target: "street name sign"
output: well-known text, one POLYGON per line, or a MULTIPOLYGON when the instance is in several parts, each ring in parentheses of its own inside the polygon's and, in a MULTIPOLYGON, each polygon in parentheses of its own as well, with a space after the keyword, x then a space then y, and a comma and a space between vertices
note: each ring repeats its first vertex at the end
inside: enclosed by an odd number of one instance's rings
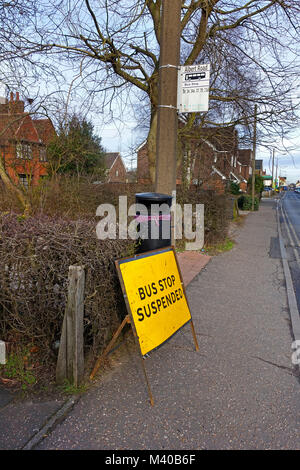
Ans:
POLYGON ((200 65, 184 66, 180 66, 178 77, 178 86, 177 105, 178 111, 183 113, 200 112, 208 111, 209 107, 209 91, 210 69, 210 64, 198 64, 200 65))

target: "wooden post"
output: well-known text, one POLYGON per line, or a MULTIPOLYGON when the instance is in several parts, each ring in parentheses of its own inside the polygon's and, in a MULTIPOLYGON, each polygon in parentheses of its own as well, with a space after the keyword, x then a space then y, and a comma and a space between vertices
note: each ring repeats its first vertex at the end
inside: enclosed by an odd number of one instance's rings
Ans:
POLYGON ((63 324, 59 351, 56 372, 56 379, 57 383, 63 383, 66 379, 76 387, 79 385, 83 377, 84 369, 83 333, 84 296, 84 289, 85 275, 84 268, 80 266, 70 266, 68 279, 69 283, 68 288, 68 297, 63 324))
POLYGON ((274 178, 274 162, 275 150, 273 147, 272 152, 272 190, 273 192, 274 178))
POLYGON ((155 192, 172 195, 172 191, 176 189, 176 152, 178 120, 177 111, 177 83, 180 49, 180 32, 181 6, 182 2, 179 0, 164 0, 162 3, 162 13, 160 47, 159 86, 158 120, 157 129, 157 144, 155 192))
POLYGON ((6 364, 6 346, 4 341, 0 340, 0 364, 6 364))

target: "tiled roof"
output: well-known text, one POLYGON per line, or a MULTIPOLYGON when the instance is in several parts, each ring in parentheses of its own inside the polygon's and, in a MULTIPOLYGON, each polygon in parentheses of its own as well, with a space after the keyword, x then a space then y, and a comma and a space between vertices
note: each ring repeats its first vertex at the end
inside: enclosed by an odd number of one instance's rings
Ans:
POLYGON ((13 139, 24 140, 29 142, 42 143, 47 144, 53 136, 55 132, 52 122, 48 119, 36 120, 32 120, 30 116, 26 113, 22 114, 0 114, 0 140, 5 141, 13 139))
POLYGON ((225 127, 207 128, 202 128, 198 130, 200 137, 207 139, 220 151, 232 151, 236 147, 237 143, 237 135, 234 126, 229 126, 225 127))
POLYGON ((34 127, 28 114, 19 114, 15 115, 9 114, 0 114, 0 140, 21 139, 33 141, 38 141, 38 136, 36 131, 34 127))
POLYGON ((105 156, 105 164, 106 168, 110 169, 112 166, 117 157, 120 155, 118 152, 113 152, 109 153, 106 153, 105 156))
POLYGON ((244 165, 248 165, 251 163, 252 155, 252 150, 250 149, 239 149, 238 152, 238 159, 240 163, 244 165))
POLYGON ((35 127, 37 130, 40 141, 44 143, 44 144, 48 144, 55 134, 55 130, 53 125, 50 119, 40 119, 38 120, 34 120, 33 123, 35 127))

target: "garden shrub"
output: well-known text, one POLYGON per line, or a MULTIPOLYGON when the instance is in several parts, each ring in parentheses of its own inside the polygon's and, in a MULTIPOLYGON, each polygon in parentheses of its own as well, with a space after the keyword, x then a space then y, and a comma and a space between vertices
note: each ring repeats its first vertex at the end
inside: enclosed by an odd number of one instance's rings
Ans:
MULTIPOLYGON (((88 178, 82 177, 80 178, 61 175, 50 180, 44 180, 36 187, 30 188, 29 193, 30 200, 32 207, 32 215, 46 215, 53 218, 65 218, 75 220, 85 218, 94 218, 99 204, 108 203, 118 206, 118 196, 127 196, 128 207, 135 202, 135 194, 142 192, 153 192, 155 187, 151 184, 125 183, 107 183, 95 184, 88 178)), ((193 204, 204 203, 205 231, 205 243, 212 243, 221 241, 226 238, 229 222, 232 218, 232 210, 229 197, 225 194, 219 194, 211 190, 202 190, 200 186, 194 185, 187 189, 178 184, 177 189, 177 203, 181 204, 188 203, 193 204)), ((17 211, 18 202, 0 188, 0 211, 12 210, 17 211)))
MULTIPOLYGON (((18 203, 0 186, 0 338, 9 342, 12 338, 35 345, 45 363, 50 359, 57 359, 52 347, 60 338, 67 296, 68 271, 69 265, 84 265, 86 274, 84 331, 86 350, 98 353, 107 343, 109 336, 125 314, 125 306, 113 260, 130 255, 134 249, 134 240, 97 240, 96 235, 96 208, 103 203, 110 203, 117 206, 119 195, 128 195, 128 206, 135 202, 135 193, 153 191, 153 185, 125 184, 105 184, 95 185, 86 179, 60 177, 43 183, 29 191, 33 214, 28 219, 18 214, 18 203)), ((212 191, 204 191, 196 185, 184 191, 179 185, 177 189, 177 203, 204 204, 205 230, 205 243, 210 244, 224 240, 227 235, 228 226, 232 216, 228 197, 224 194, 219 195, 212 191)))
POLYGON ((84 339, 87 351, 98 352, 106 345, 109 336, 125 314, 125 307, 114 263, 115 259, 127 256, 133 252, 134 246, 133 241, 119 240, 97 240, 96 235, 96 220, 81 219, 76 221, 40 216, 24 219, 13 214, 0 216, 0 336, 2 340, 9 341, 13 338, 19 338, 36 346, 44 363, 57 357, 53 350, 53 345, 60 337, 67 297, 68 269, 70 265, 80 265, 85 267, 85 294, 84 339))
POLYGON ((228 198, 226 194, 218 194, 214 191, 210 190, 201 190, 201 187, 193 186, 186 192, 179 187, 177 190, 177 203, 182 205, 186 203, 193 204, 204 204, 204 238, 205 244, 211 244, 222 241, 226 238, 230 221, 232 218, 232 210, 230 198, 228 198))
MULTIPOLYGON (((252 210, 252 196, 251 196, 247 194, 242 194, 238 199, 238 205, 239 209, 244 210, 252 210)), ((256 196, 254 199, 254 210, 258 210, 259 208, 259 200, 256 196)))
POLYGON ((230 193, 234 195, 237 195, 241 193, 239 184, 236 183, 232 181, 230 183, 230 193))

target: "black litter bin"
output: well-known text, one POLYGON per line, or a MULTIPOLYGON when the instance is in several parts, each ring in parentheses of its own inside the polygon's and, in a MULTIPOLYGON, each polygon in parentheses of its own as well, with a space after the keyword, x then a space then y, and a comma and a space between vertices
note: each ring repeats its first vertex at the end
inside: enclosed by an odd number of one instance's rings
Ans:
POLYGON ((139 235, 136 253, 142 253, 172 245, 171 244, 171 210, 172 196, 158 193, 136 193, 136 200, 137 207, 136 212, 136 218, 138 222, 137 229, 139 235))

